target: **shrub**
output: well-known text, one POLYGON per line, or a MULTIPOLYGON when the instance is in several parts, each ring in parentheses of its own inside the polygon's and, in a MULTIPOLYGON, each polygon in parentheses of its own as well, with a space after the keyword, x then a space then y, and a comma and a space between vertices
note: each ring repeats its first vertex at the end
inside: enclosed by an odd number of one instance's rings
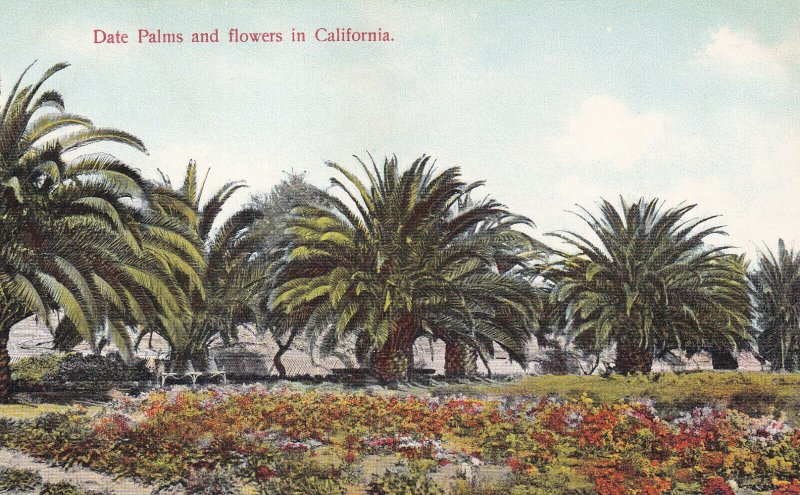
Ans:
POLYGON ((105 382, 134 381, 144 381, 154 379, 153 373, 146 366, 144 360, 138 359, 131 365, 126 364, 118 353, 111 353, 105 356, 93 354, 89 355, 76 354, 69 354, 60 364, 56 380, 62 382, 86 381, 87 380, 105 382))
POLYGON ((473 487, 470 483, 464 480, 458 480, 452 484, 448 495, 592 495, 596 493, 591 487, 572 487, 570 482, 563 482, 558 485, 549 483, 550 481, 515 475, 512 474, 499 481, 483 483, 473 487))
POLYGON ((148 381, 154 379, 154 374, 147 368, 144 360, 138 358, 131 364, 126 363, 117 352, 106 355, 84 355, 77 353, 66 354, 56 353, 29 357, 12 364, 12 378, 16 383, 31 386, 50 386, 57 384, 62 385, 66 383, 91 381, 95 383, 100 382, 108 383, 134 381, 148 381))
POLYGON ((346 491, 345 485, 337 470, 326 468, 313 461, 308 460, 291 453, 284 453, 280 462, 275 465, 276 469, 268 473, 268 480, 260 483, 258 495, 344 495, 346 491))
POLYGON ((367 495, 403 495, 411 493, 415 495, 444 495, 444 493, 428 476, 429 469, 422 468, 412 464, 407 472, 395 472, 388 469, 382 476, 375 476, 368 486, 367 491, 367 495))
POLYGON ((723 479, 746 489, 765 493, 778 487, 788 494, 797 487, 790 484, 800 465, 800 431, 773 417, 752 418, 732 410, 706 408, 687 411, 676 417, 659 417, 651 406, 638 403, 598 403, 585 396, 576 400, 521 400, 485 401, 463 398, 444 399, 271 390, 256 386, 243 389, 211 388, 200 391, 154 391, 144 397, 119 402, 119 409, 90 417, 83 408, 44 414, 28 420, 0 420, 0 444, 41 457, 62 466, 83 465, 102 472, 164 486, 185 488, 190 477, 219 476, 200 471, 232 472, 239 482, 255 485, 261 495, 343 494, 346 483, 363 486, 369 495, 408 493, 431 495, 442 493, 427 475, 433 467, 468 462, 495 472, 504 464, 513 470, 505 489, 493 487, 479 491, 461 485, 457 493, 527 495, 597 493, 601 495, 639 494, 724 494, 729 489, 723 479), (347 474, 365 456, 378 454, 404 457, 411 467, 367 480, 347 474))
POLYGON ((90 490, 86 490, 66 481, 62 481, 55 483, 45 483, 38 495, 109 495, 108 491, 101 492, 90 490))
POLYGON ((27 357, 11 364, 12 381, 33 384, 39 384, 47 381, 51 381, 55 380, 59 370, 60 365, 67 355, 62 353, 55 353, 51 354, 45 354, 27 357))
POLYGON ((277 478, 273 481, 263 483, 259 486, 258 495, 345 495, 346 491, 343 483, 339 480, 328 478, 319 478, 313 476, 296 479, 277 478))
POLYGON ((187 479, 185 485, 185 489, 186 495, 239 495, 241 492, 237 485, 236 479, 228 472, 220 471, 199 470, 192 473, 187 479))
POLYGON ((41 485, 42 479, 38 472, 32 470, 0 467, 0 492, 13 491, 25 491, 32 490, 41 485))

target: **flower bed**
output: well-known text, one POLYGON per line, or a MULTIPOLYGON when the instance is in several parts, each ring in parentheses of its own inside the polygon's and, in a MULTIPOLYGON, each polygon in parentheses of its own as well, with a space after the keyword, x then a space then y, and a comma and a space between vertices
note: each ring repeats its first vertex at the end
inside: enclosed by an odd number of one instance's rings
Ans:
POLYGON ((428 462, 432 466, 478 464, 504 466, 510 473, 504 482, 517 487, 515 493, 597 493, 601 495, 683 493, 732 493, 733 485, 759 492, 781 494, 797 491, 800 466, 800 432, 777 420, 750 417, 736 411, 704 408, 667 418, 659 417, 651 407, 636 403, 597 403, 585 397, 578 400, 482 401, 464 397, 442 398, 400 397, 346 393, 300 392, 251 386, 243 388, 210 388, 202 391, 154 392, 137 399, 119 395, 110 411, 92 417, 79 409, 67 414, 47 414, 30 421, 3 420, 0 424, 1 444, 69 466, 76 464, 165 486, 184 483, 198 472, 223 470, 263 493, 282 493, 280 484, 304 482, 306 493, 344 493, 345 485, 365 487, 369 480, 359 479, 358 468, 366 455, 391 455, 408 463, 428 462))

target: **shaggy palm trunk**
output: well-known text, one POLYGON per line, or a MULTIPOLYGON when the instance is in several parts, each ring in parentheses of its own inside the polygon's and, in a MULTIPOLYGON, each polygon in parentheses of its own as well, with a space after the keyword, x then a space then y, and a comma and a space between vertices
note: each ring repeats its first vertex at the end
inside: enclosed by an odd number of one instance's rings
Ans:
POLYGON ((727 349, 712 348, 709 349, 712 362, 712 366, 714 370, 734 370, 738 369, 738 361, 735 355, 727 349))
POLYGON ((477 373, 477 353, 475 349, 458 342, 447 342, 445 349, 445 376, 455 378, 473 376, 477 373))
POLYGON ((203 350, 184 351, 177 354, 172 361, 172 372, 186 372, 189 368, 190 362, 195 371, 201 371, 207 369, 209 357, 207 350, 203 349, 203 350))
POLYGON ((8 351, 8 344, 11 328, 18 323, 30 316, 20 307, 14 302, 10 302, 4 299, 0 298, 0 403, 6 403, 10 399, 11 382, 10 357, 8 351))
POLYGON ((407 379, 409 369, 413 363, 413 345, 418 333, 418 327, 412 315, 403 315, 394 323, 392 331, 384 345, 372 359, 372 371, 378 379, 388 382, 407 379))
POLYGON ((638 372, 643 373, 648 373, 651 371, 654 359, 654 355, 652 347, 641 347, 638 336, 624 335, 617 340, 617 352, 615 360, 615 369, 617 373, 626 374, 630 374, 638 372))
POLYGON ((10 327, 0 329, 0 403, 4 403, 8 402, 10 395, 11 382, 10 357, 7 349, 10 331, 10 327))

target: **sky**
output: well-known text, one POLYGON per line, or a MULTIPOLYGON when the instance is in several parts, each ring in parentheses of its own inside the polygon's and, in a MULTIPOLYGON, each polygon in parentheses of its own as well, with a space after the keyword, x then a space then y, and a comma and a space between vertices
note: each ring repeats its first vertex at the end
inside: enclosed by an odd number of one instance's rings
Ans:
POLYGON ((72 64, 46 85, 63 93, 68 111, 91 118, 97 125, 123 129, 144 140, 148 156, 115 147, 109 150, 155 178, 159 169, 177 181, 189 158, 210 169, 207 191, 234 179, 246 180, 251 188, 234 199, 240 205, 254 192, 267 191, 290 171, 304 172, 310 182, 325 188, 333 171, 323 164, 329 160, 356 168, 355 154, 363 158, 395 155, 406 166, 423 153, 435 157, 438 169, 460 166, 466 180, 486 180, 484 192, 535 221, 537 238, 560 229, 581 230, 581 220, 571 213, 580 205, 593 211, 599 198, 662 198, 668 208, 683 202, 697 205, 697 216, 715 215, 730 235, 713 242, 737 246, 751 255, 783 238, 800 249, 800 2, 588 2, 565 1, 493 2, 262 2, 258 1, 68 2, 5 1, 0 20, 0 84, 4 94, 22 70, 36 59, 29 81, 57 61, 72 64), (377 43, 321 43, 313 40, 316 28, 388 31, 394 41, 377 43), (284 42, 251 44, 227 42, 229 30, 283 32, 284 42), (138 44, 137 29, 184 34, 183 44, 138 44), (129 44, 94 44, 94 30, 129 33, 129 44), (219 30, 220 43, 190 43, 191 33, 219 30), (291 29, 306 32, 306 43, 289 42, 291 29))

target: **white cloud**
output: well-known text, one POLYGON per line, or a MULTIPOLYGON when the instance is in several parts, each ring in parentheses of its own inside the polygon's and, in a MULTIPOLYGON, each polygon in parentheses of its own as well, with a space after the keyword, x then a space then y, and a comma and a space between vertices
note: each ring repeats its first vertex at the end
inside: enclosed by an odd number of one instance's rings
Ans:
POLYGON ((715 139, 711 158, 715 162, 741 166, 738 172, 752 181, 756 181, 775 177, 781 174, 785 176, 783 181, 791 181, 800 179, 800 126, 784 119, 772 119, 740 109, 732 109, 718 115, 718 124, 714 132, 715 139))
POLYGON ((752 256, 765 242, 773 246, 779 235, 792 242, 800 229, 800 204, 797 200, 797 193, 800 189, 800 128, 790 122, 771 119, 739 110, 730 110, 719 115, 713 141, 709 142, 708 154, 700 157, 706 173, 695 177, 681 177, 665 189, 672 198, 697 203, 700 214, 722 214, 721 222, 731 237, 722 241, 743 248, 752 256))
POLYGON ((629 168, 649 155, 653 148, 665 139, 668 133, 668 118, 659 112, 638 113, 629 109, 625 103, 607 95, 598 95, 586 99, 580 105, 578 113, 568 120, 565 134, 557 138, 554 143, 555 150, 564 159, 571 162, 597 162, 623 169, 629 168))
POLYGON ((783 76, 789 67, 797 64, 800 59, 800 43, 797 39, 784 41, 773 45, 769 45, 759 42, 751 33, 734 31, 728 27, 722 27, 711 34, 711 40, 696 55, 698 61, 706 65, 719 66, 755 76, 783 76))

